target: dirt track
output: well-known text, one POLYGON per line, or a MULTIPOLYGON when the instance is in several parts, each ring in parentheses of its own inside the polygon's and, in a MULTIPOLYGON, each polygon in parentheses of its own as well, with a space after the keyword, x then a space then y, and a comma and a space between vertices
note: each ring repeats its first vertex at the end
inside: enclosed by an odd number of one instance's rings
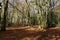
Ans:
POLYGON ((40 29, 38 30, 36 28, 22 28, 22 29, 21 28, 18 28, 18 29, 17 28, 16 29, 13 29, 13 28, 11 29, 10 27, 11 30, 8 30, 4 32, 0 32, 0 40, 60 40, 60 28, 51 28, 51 29, 47 29, 47 30, 41 30, 40 29), (33 31, 32 29, 34 29, 33 31), (28 30, 28 29, 30 29, 28 30), (13 30, 12 29, 13 29, 13 30))

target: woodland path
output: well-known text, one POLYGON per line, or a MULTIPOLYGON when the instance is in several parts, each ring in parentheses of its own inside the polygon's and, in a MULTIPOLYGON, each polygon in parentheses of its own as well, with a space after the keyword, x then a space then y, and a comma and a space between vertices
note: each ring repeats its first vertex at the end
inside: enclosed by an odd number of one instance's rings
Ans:
POLYGON ((31 27, 7 27, 9 28, 5 28, 8 30, 4 32, 0 32, 0 40, 60 40, 60 28, 55 28, 45 29, 41 29, 41 30, 37 28, 31 27))

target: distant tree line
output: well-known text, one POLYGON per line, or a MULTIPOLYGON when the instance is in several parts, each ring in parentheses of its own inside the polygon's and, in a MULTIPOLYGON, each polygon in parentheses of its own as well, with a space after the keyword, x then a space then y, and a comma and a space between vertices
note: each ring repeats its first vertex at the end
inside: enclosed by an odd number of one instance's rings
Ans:
MULTIPOLYGON (((14 25, 16 26, 17 25, 17 26, 32 26, 32 25, 39 25, 40 26, 42 25, 44 28, 56 27, 58 25, 58 16, 57 13, 55 12, 55 6, 56 6, 56 4, 58 2, 58 0, 57 1, 56 0, 43 0, 41 1, 41 0, 30 0, 30 1, 26 0, 24 2, 21 2, 21 3, 17 1, 16 3, 14 3, 14 0, 13 0, 13 3, 10 2, 9 0, 4 0, 3 3, 4 6, 3 6, 4 7, 2 11, 2 13, 1 13, 2 15, 0 15, 0 19, 1 19, 1 16, 3 16, 3 18, 2 19, 1 30, 4 31, 6 30, 6 26, 13 26, 14 25)), ((1 20, 0 21, 1 21, 1 20)))

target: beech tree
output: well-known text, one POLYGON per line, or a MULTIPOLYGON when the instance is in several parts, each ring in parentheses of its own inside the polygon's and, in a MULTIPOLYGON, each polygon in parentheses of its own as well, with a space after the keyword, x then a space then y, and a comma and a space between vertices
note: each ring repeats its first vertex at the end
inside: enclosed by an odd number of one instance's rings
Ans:
POLYGON ((5 31, 6 29, 6 22, 7 20, 6 19, 7 15, 8 11, 7 13, 8 9, 8 0, 3 0, 4 2, 4 13, 3 20, 3 24, 1 28, 1 31, 5 31))

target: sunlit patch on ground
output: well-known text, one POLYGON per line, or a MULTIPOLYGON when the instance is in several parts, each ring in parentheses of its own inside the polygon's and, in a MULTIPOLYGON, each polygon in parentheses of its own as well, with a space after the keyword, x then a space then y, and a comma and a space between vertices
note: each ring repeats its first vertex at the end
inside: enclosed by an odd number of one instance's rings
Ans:
POLYGON ((33 38, 31 37, 26 37, 22 39, 19 40, 33 40, 33 38))
POLYGON ((20 29, 22 29, 34 31, 43 31, 44 29, 42 27, 38 26, 37 27, 35 26, 31 27, 33 26, 27 26, 25 27, 9 27, 5 29, 9 30, 20 29))

